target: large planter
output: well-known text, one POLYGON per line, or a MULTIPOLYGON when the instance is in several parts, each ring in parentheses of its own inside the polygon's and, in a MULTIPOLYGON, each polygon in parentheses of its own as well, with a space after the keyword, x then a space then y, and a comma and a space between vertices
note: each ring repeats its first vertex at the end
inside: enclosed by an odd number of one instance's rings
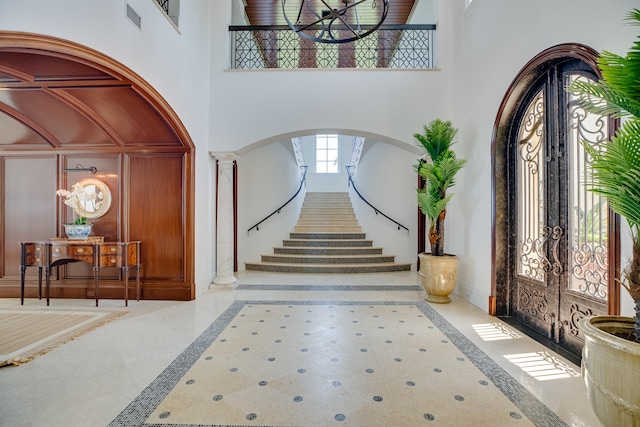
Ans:
POLYGON ((615 335, 630 336, 634 329, 634 319, 629 317, 609 316, 596 316, 580 320, 580 331, 585 335, 585 345, 583 349, 582 366, 582 373, 587 389, 587 396, 595 413, 605 427, 640 427, 640 344, 615 335))
POLYGON ((436 256, 426 253, 419 253, 421 283, 426 293, 425 300, 434 303, 450 303, 449 295, 454 291, 457 279, 459 257, 452 255, 436 256))

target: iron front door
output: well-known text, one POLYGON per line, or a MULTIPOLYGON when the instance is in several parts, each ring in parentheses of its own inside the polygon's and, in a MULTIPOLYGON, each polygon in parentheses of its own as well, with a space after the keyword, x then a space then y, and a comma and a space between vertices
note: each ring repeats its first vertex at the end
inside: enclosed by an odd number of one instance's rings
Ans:
POLYGON ((609 212, 606 202, 588 189, 590 182, 588 167, 589 160, 580 142, 584 141, 597 147, 609 136, 609 117, 589 114, 575 104, 573 96, 563 89, 573 79, 596 79, 579 61, 573 60, 554 65, 533 85, 516 117, 510 141, 511 176, 509 180, 510 208, 510 288, 509 307, 517 322, 548 338, 575 355, 580 355, 584 341, 578 328, 578 321, 585 316, 607 313, 609 270, 609 212))

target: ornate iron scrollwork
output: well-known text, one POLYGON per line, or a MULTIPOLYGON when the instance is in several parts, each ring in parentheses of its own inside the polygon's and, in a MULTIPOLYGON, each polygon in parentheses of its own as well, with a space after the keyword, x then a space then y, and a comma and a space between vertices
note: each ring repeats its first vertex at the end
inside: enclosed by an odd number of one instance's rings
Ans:
POLYGON ((577 303, 572 303, 570 309, 570 318, 563 322, 567 328, 570 335, 574 337, 579 337, 579 331, 578 324, 581 319, 594 315, 593 309, 589 308, 585 310, 581 310, 577 303))
POLYGON ((529 238, 521 244, 522 251, 520 257, 525 275, 540 281, 544 280, 544 273, 550 273, 557 277, 563 273, 564 269, 560 261, 558 251, 559 244, 564 231, 561 226, 545 226, 538 238, 534 240, 529 238), (551 262, 547 256, 547 247, 550 239, 553 245, 550 254, 553 262, 551 262))
POLYGON ((520 286, 518 292, 518 309, 524 313, 529 314, 546 322, 551 324, 552 318, 549 309, 548 299, 546 293, 537 290, 527 289, 526 287, 520 286))

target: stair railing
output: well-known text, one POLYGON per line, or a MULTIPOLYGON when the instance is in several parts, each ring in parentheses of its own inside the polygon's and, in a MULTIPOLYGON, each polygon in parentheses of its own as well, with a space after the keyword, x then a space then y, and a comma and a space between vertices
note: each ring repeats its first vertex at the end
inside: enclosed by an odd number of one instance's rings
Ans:
POLYGON ((248 235, 250 231, 255 228, 259 232, 259 225, 261 224, 275 214, 279 214, 281 210, 293 200, 297 197, 306 181, 306 177, 307 171, 308 166, 306 165, 301 167, 304 171, 298 189, 294 195, 286 202, 284 204, 268 215, 256 224, 247 230, 248 235))
POLYGON ((360 198, 362 200, 373 209, 376 215, 379 214, 383 216, 392 222, 396 224, 399 231, 401 228, 409 232, 409 229, 405 226, 396 221, 385 214, 375 207, 365 199, 362 195, 358 190, 353 179, 351 169, 355 166, 348 165, 344 167, 346 167, 349 181, 349 184, 352 186, 356 193, 360 198))

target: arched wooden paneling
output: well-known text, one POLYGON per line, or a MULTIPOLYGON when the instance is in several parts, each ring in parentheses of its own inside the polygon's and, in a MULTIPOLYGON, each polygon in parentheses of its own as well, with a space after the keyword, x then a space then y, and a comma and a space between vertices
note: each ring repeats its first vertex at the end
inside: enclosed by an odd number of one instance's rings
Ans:
MULTIPOLYGON (((104 216, 93 220, 93 235, 105 237, 105 241, 142 240, 142 298, 187 300, 195 298, 193 232, 194 145, 179 118, 162 97, 144 80, 126 67, 101 53, 65 40, 34 34, 0 31, 0 174, 3 184, 0 194, 2 213, 0 217, 0 297, 19 297, 19 241, 46 240, 64 234, 62 223, 71 220, 71 212, 54 193, 57 188, 69 188, 80 179, 91 177, 105 181, 112 195, 112 206, 104 216), (97 167, 97 173, 63 171, 78 165, 97 167)), ((52 297, 93 297, 91 267, 80 262, 53 269, 52 297)), ((101 298, 121 298, 123 281, 119 269, 100 271, 101 298)), ((27 297, 37 296, 36 275, 28 270, 27 297)))

